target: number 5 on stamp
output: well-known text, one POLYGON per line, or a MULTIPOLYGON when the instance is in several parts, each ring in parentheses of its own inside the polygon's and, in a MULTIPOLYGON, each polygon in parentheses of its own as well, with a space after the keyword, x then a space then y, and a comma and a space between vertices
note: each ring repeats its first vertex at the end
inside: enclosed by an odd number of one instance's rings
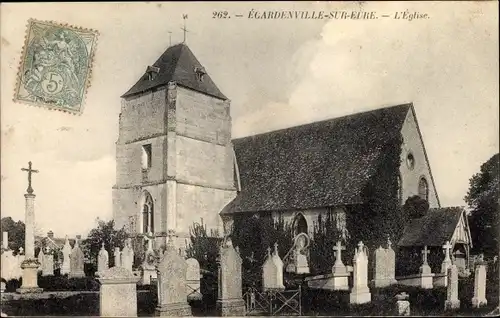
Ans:
POLYGON ((75 114, 81 114, 85 95, 90 83, 92 64, 98 33, 97 31, 49 22, 45 22, 34 20, 29 20, 28 27, 15 89, 14 101, 42 107, 64 111, 75 114))

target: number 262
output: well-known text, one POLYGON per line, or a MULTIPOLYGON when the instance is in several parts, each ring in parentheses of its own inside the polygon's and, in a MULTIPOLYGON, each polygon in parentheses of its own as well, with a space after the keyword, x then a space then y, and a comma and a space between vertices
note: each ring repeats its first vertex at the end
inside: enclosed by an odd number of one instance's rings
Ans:
POLYGON ((213 14, 213 19, 222 19, 229 18, 228 12, 226 11, 214 11, 213 14))

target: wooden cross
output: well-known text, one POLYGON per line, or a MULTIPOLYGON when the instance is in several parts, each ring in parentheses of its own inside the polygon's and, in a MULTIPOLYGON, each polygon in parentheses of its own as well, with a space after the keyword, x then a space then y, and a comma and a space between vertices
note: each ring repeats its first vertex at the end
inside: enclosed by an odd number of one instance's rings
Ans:
POLYGON ((427 248, 427 246, 424 246, 424 250, 422 250, 423 260, 423 264, 428 264, 427 259, 427 253, 428 255, 430 251, 427 248))
POLYGON ((27 191, 30 195, 31 194, 33 193, 33 189, 31 185, 31 181, 32 173, 37 173, 40 171, 32 169, 32 163, 33 162, 29 161, 28 165, 28 169, 24 168, 20 169, 23 171, 27 171, 28 173, 28 186, 27 191))
POLYGON ((183 43, 187 42, 186 41, 186 33, 189 32, 186 27, 186 20, 188 16, 189 15, 185 14, 183 16, 184 25, 183 28, 180 29, 184 31, 183 36, 183 43))
POLYGON ((442 246, 445 251, 445 259, 449 260, 450 258, 450 253, 449 253, 452 247, 452 246, 449 241, 446 241, 446 244, 442 246))

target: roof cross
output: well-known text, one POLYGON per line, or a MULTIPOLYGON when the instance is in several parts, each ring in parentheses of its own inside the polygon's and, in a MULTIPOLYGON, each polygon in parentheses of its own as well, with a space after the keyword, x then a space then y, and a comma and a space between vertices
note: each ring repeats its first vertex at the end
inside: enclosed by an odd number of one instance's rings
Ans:
POLYGON ((186 33, 189 32, 186 27, 186 20, 188 17, 188 15, 187 14, 183 14, 183 16, 184 26, 180 29, 184 31, 183 36, 183 43, 187 42, 186 41, 186 33))
POLYGON ((23 171, 27 171, 28 173, 28 185, 27 192, 30 194, 32 194, 34 190, 33 189, 31 185, 31 181, 32 173, 37 173, 40 171, 32 169, 32 163, 33 162, 29 161, 27 170, 26 168, 22 168, 21 170, 23 171))

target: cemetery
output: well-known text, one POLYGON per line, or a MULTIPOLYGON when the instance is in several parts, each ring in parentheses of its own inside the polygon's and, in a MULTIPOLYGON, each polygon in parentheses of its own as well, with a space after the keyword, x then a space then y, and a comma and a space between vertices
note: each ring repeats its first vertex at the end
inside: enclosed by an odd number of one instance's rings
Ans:
POLYGON ((499 310, 499 283, 498 239, 491 231, 498 223, 498 181, 498 174, 483 178, 497 188, 473 185, 479 177, 471 177, 471 190, 465 199, 471 208, 441 206, 413 103, 390 106, 232 140, 230 101, 218 88, 188 46, 183 42, 169 47, 122 97, 116 144, 116 182, 111 191, 113 215, 109 222, 102 221, 83 238, 79 235, 57 239, 50 229, 46 238, 35 235, 35 192, 32 186, 32 175, 38 173, 29 161, 27 169, 28 187, 25 194, 24 227, 21 240, 11 231, 2 229, 1 268, 1 316, 98 316, 113 317, 168 316, 484 316, 499 310), (475 202, 486 197, 489 205, 475 202), (480 226, 486 218, 489 228, 480 226))

